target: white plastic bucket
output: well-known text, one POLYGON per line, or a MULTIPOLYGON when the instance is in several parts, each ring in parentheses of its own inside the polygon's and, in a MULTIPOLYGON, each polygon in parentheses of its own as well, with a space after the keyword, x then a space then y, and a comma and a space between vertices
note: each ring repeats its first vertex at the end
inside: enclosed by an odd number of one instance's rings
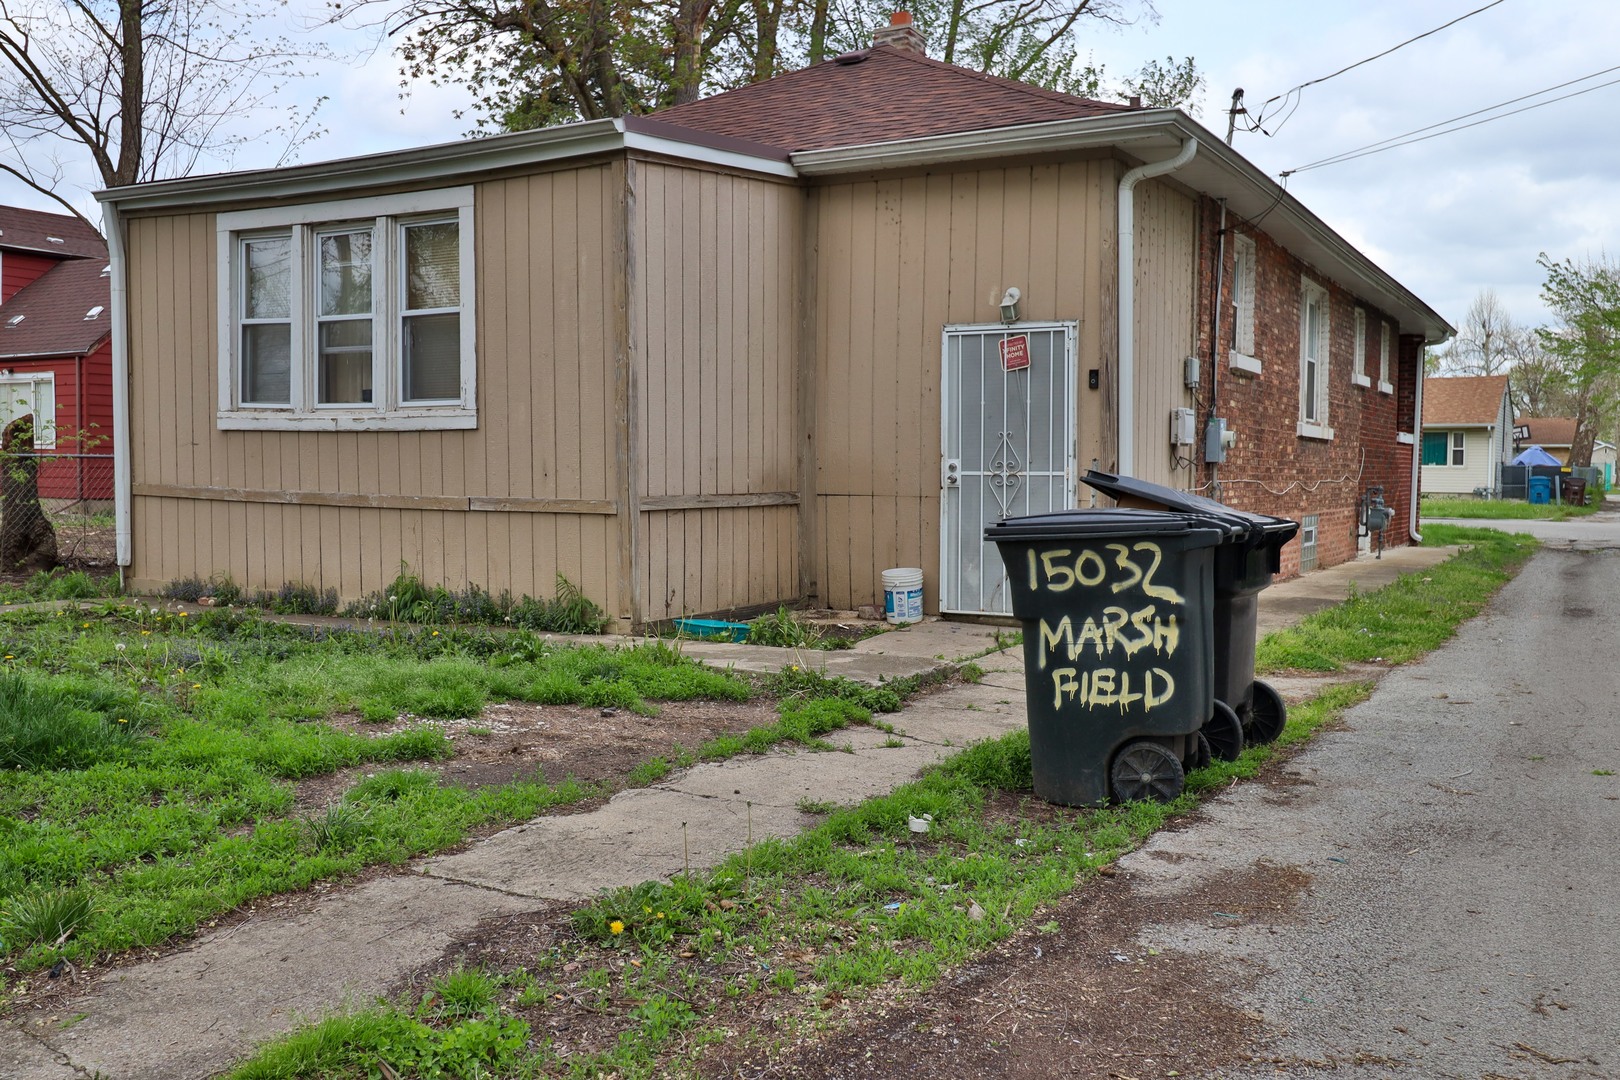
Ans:
POLYGON ((888 622, 898 624, 915 623, 923 618, 923 572, 921 568, 894 568, 882 571, 885 615, 888 622))

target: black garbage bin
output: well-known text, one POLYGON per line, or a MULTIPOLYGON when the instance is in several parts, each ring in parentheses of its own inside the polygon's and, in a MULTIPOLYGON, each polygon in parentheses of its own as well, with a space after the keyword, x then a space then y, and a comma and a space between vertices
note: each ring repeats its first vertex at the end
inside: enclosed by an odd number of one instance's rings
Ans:
POLYGON ((1209 630, 1214 587, 1213 553, 1225 534, 1206 519, 1153 510, 1080 509, 1005 519, 986 528, 986 538, 996 543, 1008 571, 1013 615, 1023 623, 1028 717, 1035 790, 1043 799, 1069 805, 1100 805, 1110 798, 1174 800, 1184 786, 1184 764, 1209 760, 1201 735, 1213 695, 1214 655, 1209 630))
POLYGON ((1215 653, 1214 710, 1205 733, 1215 756, 1230 760, 1240 754, 1244 743, 1269 743, 1282 734, 1287 712, 1280 696, 1268 683, 1254 679, 1258 594, 1269 586, 1280 565, 1280 549, 1298 534, 1299 524, 1289 519, 1237 510, 1211 499, 1147 481, 1091 470, 1082 477, 1088 485, 1116 499, 1120 506, 1171 511, 1208 519, 1226 526, 1225 537, 1214 557, 1215 570, 1212 633, 1215 653))

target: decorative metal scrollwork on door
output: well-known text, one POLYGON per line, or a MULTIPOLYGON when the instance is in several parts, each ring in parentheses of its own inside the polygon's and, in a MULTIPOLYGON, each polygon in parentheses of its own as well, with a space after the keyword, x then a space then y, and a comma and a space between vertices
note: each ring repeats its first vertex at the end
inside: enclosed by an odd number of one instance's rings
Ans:
POLYGON ((1013 443, 1013 432, 1002 431, 997 445, 989 456, 987 476, 992 496, 996 500, 1002 519, 1007 517, 1023 484, 1023 463, 1013 443))

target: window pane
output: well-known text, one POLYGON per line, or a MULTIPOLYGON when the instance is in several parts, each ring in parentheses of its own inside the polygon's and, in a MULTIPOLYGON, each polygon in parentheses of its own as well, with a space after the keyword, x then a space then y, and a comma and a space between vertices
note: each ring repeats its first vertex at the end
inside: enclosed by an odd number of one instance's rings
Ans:
POLYGON ((1422 453, 1422 465, 1445 465, 1447 460, 1447 434, 1443 432, 1429 432, 1423 434, 1422 453))
POLYGON ((242 399, 244 403, 290 404, 290 325, 284 323, 242 326, 242 399))
POLYGON ((1317 413, 1317 363, 1313 360, 1307 360, 1305 367, 1304 406, 1304 415, 1306 420, 1315 421, 1317 413))
POLYGON ((369 403, 373 400, 372 383, 372 322, 368 319, 321 323, 320 328, 320 349, 318 378, 319 402, 323 404, 369 403))
POLYGON ((416 310, 458 307, 460 303, 459 231, 457 223, 447 222, 405 227, 406 310, 416 310))
POLYGON ((290 313, 291 271, 291 238, 284 236, 250 240, 243 244, 245 288, 243 316, 247 318, 288 318, 290 313))
POLYGON ((319 244, 320 274, 320 312, 321 316, 368 314, 372 312, 372 235, 370 229, 355 232, 322 235, 319 244))
POLYGON ((404 401, 453 400, 460 398, 460 314, 409 316, 404 321, 404 401))

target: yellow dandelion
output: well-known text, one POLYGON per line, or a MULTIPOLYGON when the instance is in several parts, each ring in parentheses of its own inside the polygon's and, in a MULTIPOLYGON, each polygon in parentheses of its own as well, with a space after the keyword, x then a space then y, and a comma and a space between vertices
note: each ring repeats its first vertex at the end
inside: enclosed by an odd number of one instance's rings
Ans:
POLYGON ((127 719, 120 717, 115 721, 118 723, 123 724, 127 723, 127 719))
POLYGON ((198 683, 193 683, 192 686, 193 689, 200 689, 202 684, 198 683))
POLYGON ((151 631, 147 630, 142 630, 141 633, 142 636, 150 636, 151 631))
POLYGON ((665 913, 661 911, 657 912, 655 917, 660 920, 665 919, 665 913))
POLYGON ((14 656, 11 654, 5 654, 4 659, 9 660, 14 659, 14 656))
POLYGON ((623 922, 618 920, 613 920, 609 925, 610 934, 617 935, 622 934, 625 928, 623 922))
POLYGON ((436 630, 432 632, 431 636, 436 637, 440 636, 440 632, 436 630))
POLYGON ((81 628, 89 628, 90 624, 89 622, 85 622, 81 624, 81 628))
POLYGON ((179 613, 178 617, 183 618, 188 616, 188 612, 183 611, 179 613))

